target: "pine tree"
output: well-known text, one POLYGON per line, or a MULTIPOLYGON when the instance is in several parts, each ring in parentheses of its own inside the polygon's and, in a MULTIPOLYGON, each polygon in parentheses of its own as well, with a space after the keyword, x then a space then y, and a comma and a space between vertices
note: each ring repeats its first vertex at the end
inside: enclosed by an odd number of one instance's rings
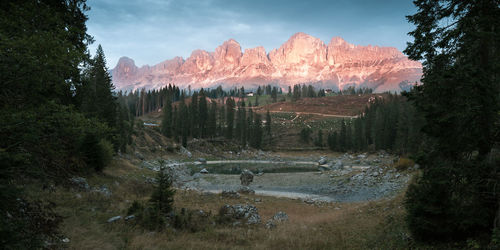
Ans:
POLYGON ((244 134, 246 139, 245 140, 245 145, 246 143, 246 142, 251 140, 255 135, 253 134, 254 132, 255 127, 254 126, 254 115, 252 110, 250 108, 246 121, 246 130, 244 134))
POLYGON ((226 101, 226 138, 228 139, 232 139, 233 137, 234 117, 234 112, 235 104, 234 99, 230 98, 229 97, 226 101))
POLYGON ((496 134, 500 112, 499 101, 500 43, 499 35, 500 19, 500 8, 497 0, 466 1, 454 1, 448 0, 438 1, 416 0, 417 13, 407 17, 410 23, 415 24, 415 30, 409 33, 414 39, 405 50, 410 59, 423 61, 423 85, 415 87, 409 95, 410 100, 414 101, 416 109, 425 117, 424 132, 426 136, 426 148, 417 160, 423 169, 422 174, 414 184, 410 185, 406 195, 409 228, 416 240, 435 240, 464 239, 482 234, 490 234, 494 225, 493 221, 500 222, 500 196, 495 188, 498 182, 498 164, 486 160, 498 138, 496 134))
POLYGON ((190 121, 190 130, 191 134, 194 138, 198 138, 200 134, 199 125, 199 119, 198 100, 198 92, 196 91, 192 94, 191 99, 191 104, 189 109, 190 121))
POLYGON ((203 138, 207 137, 207 122, 209 117, 208 116, 208 108, 206 99, 205 92, 202 88, 199 95, 199 100, 198 107, 199 105, 198 118, 198 125, 201 137, 203 138))
POLYGON ((346 136, 347 131, 346 126, 344 119, 342 119, 341 123, 341 127, 339 137, 338 150, 341 151, 345 151, 347 150, 346 145, 347 144, 346 141, 347 140, 346 136))
POLYGON ((271 124, 272 126, 271 116, 269 110, 267 110, 266 115, 266 131, 269 136, 271 136, 271 124))
POLYGON ((168 96, 164 106, 163 109, 163 116, 161 124, 161 133, 167 137, 171 138, 173 133, 172 128, 173 130, 173 123, 172 118, 173 120, 172 109, 172 105, 170 97, 168 96))
POLYGON ((209 111, 207 124, 207 135, 210 137, 214 137, 216 136, 217 124, 217 105, 215 101, 211 101, 210 109, 209 111))
POLYGON ((255 119, 252 125, 252 134, 250 138, 251 138, 251 146, 255 148, 259 149, 261 148, 262 140, 262 136, 263 134, 262 129, 261 118, 260 114, 255 114, 255 119))

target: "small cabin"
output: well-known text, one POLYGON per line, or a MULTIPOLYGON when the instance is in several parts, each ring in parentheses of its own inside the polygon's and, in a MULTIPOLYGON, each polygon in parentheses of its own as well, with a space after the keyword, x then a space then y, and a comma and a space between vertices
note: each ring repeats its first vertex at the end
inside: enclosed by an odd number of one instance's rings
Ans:
POLYGON ((255 96, 254 95, 254 93, 253 92, 249 92, 249 94, 248 92, 246 96, 251 97, 255 96))

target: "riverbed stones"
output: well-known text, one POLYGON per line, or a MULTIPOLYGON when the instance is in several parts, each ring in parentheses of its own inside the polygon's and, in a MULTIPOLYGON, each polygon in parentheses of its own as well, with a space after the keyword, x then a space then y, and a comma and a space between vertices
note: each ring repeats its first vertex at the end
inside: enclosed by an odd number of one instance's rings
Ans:
POLYGON ((203 174, 208 174, 209 172, 206 168, 202 168, 204 169, 200 170, 200 173, 203 174))
POLYGON ((240 177, 241 185, 246 186, 251 185, 249 184, 253 181, 254 175, 250 170, 244 169, 240 175, 240 177))
POLYGON ((231 224, 236 225, 243 225, 241 224, 249 225, 253 225, 261 223, 261 218, 258 212, 258 210, 254 205, 248 204, 244 205, 240 204, 232 205, 225 204, 220 208, 219 212, 219 216, 221 221, 233 223, 231 224))

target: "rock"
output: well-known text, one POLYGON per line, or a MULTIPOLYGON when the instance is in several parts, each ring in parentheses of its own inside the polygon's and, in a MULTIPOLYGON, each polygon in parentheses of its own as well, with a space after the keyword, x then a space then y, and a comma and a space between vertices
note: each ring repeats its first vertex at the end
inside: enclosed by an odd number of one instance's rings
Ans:
POLYGON ((366 158, 366 154, 362 154, 358 155, 359 160, 360 159, 362 159, 366 158))
POLYGON ((60 241, 64 243, 69 243, 70 241, 70 239, 68 238, 64 238, 60 241))
POLYGON ((135 215, 129 215, 125 217, 124 220, 127 221, 134 219, 135 219, 135 215))
POLYGON ((327 165, 320 165, 318 168, 318 170, 322 171, 326 171, 330 170, 329 166, 327 165))
POLYGON ((273 220, 277 222, 285 222, 289 220, 288 215, 284 212, 280 211, 276 213, 272 218, 272 220, 273 220))
POLYGON ((90 191, 90 187, 85 178, 81 177, 74 177, 69 180, 74 184, 77 189, 84 191, 90 191))
POLYGON ((204 169, 200 170, 200 173, 203 174, 208 174, 209 173, 207 169, 206 168, 202 168, 204 169))
POLYGON ((262 199, 261 198, 257 198, 253 201, 258 202, 262 202, 262 199))
POLYGON ((181 154, 182 154, 188 157, 189 158, 190 158, 192 157, 192 153, 185 148, 186 147, 180 146, 180 150, 179 150, 181 154))
POLYGON ((343 165, 343 162, 340 160, 339 160, 335 163, 334 168, 335 169, 339 170, 342 169, 343 165))
POLYGON ((78 193, 74 196, 79 199, 82 198, 82 195, 78 193))
POLYGON ((221 85, 224 89, 230 88, 235 81, 244 85, 253 83, 257 76, 269 82, 286 82, 292 75, 295 82, 305 82, 318 81, 324 84, 331 82, 336 82, 340 79, 350 79, 350 83, 358 87, 363 84, 377 86, 377 92, 400 90, 400 87, 393 84, 407 79, 409 83, 420 79, 422 67, 420 62, 410 60, 395 48, 366 46, 362 46, 351 44, 339 37, 332 38, 328 45, 318 38, 302 33, 296 33, 279 47, 267 52, 263 47, 251 48, 247 49, 242 53, 240 45, 232 39, 225 42, 213 52, 202 50, 194 50, 189 57, 185 59, 178 57, 150 66, 138 68, 131 58, 121 57, 116 66, 112 71, 113 80, 118 90, 130 85, 134 89, 139 89, 149 86, 159 85, 165 82, 165 75, 169 76, 171 83, 180 86, 187 82, 192 82, 191 88, 196 89, 209 85, 214 85, 224 79, 234 79, 221 85), (304 72, 304 65, 308 70, 304 72), (358 65, 363 65, 361 70, 358 65))
POLYGON ((420 165, 419 164, 415 164, 413 168, 416 170, 420 169, 420 165))
POLYGON ((109 197, 113 194, 112 193, 106 185, 102 185, 101 187, 97 188, 97 187, 93 189, 93 192, 96 192, 101 194, 107 197, 109 197))
POLYGON ((373 177, 376 177, 380 174, 378 172, 374 172, 371 174, 373 177))
POLYGON ((106 221, 109 223, 111 223, 122 219, 122 216, 115 216, 113 217, 112 217, 106 221))
POLYGON ((238 189, 238 193, 245 194, 255 194, 255 191, 247 186, 243 186, 238 189))
POLYGON ((145 158, 140 152, 136 151, 135 154, 136 157, 141 160, 144 160, 145 158))
POLYGON ((246 186, 251 185, 249 184, 253 181, 254 175, 250 170, 244 169, 240 175, 240 177, 241 185, 246 186))
POLYGON ((235 191, 231 190, 223 190, 221 194, 222 197, 225 198, 231 198, 233 199, 240 198, 240 194, 235 191))
POLYGON ((321 157, 318 161, 318 164, 321 165, 325 165, 327 163, 327 159, 325 157, 321 157))
POLYGON ((195 179, 201 178, 201 173, 195 173, 193 176, 194 180, 195 179))
POLYGON ((252 225, 261 223, 261 218, 258 213, 258 209, 253 205, 249 204, 245 205, 238 204, 234 205, 229 205, 225 204, 227 205, 222 206, 219 212, 219 216, 224 220, 235 223, 236 222, 238 226, 240 223, 248 225, 252 225))
POLYGON ((273 220, 268 220, 265 226, 267 230, 268 229, 271 229, 276 228, 277 225, 276 224, 273 220))
POLYGON ((199 162, 203 164, 207 164, 205 163, 207 162, 205 158, 199 158, 198 161, 199 162))

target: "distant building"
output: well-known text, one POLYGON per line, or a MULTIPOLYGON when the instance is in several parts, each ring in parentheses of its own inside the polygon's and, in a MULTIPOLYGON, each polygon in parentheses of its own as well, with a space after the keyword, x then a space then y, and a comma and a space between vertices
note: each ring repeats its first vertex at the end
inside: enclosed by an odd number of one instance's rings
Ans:
POLYGON ((247 94, 248 97, 253 97, 254 95, 254 93, 252 92, 250 92, 248 93, 247 94))

